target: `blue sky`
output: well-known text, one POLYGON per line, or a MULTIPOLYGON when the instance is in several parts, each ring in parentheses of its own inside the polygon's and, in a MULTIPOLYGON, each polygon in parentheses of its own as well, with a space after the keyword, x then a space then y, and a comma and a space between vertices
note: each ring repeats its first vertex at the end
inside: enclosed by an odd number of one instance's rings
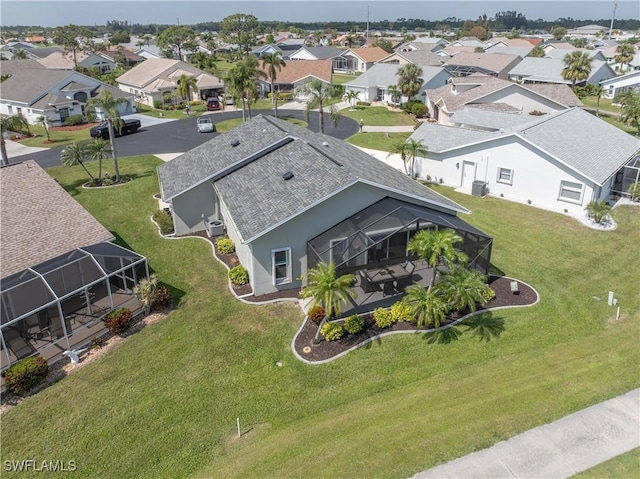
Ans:
MULTIPOLYGON (((578 19, 610 19, 613 9, 613 0, 566 0, 562 1, 544 0, 533 1, 511 0, 493 1, 471 0, 462 1, 446 0, 393 1, 389 0, 353 0, 349 1, 327 0, 322 1, 308 0, 226 0, 206 1, 176 0, 140 0, 136 1, 118 0, 35 1, 27 0, 0 0, 0 25, 27 25, 56 26, 72 23, 86 25, 103 25, 109 20, 127 20, 132 23, 153 24, 191 24, 210 21, 219 21, 226 16, 235 13, 250 13, 262 20, 303 21, 320 21, 351 20, 366 23, 368 6, 371 20, 396 20, 400 18, 422 18, 430 20, 438 20, 450 17, 473 19, 485 13, 490 17, 499 11, 514 10, 524 14, 530 19, 554 20, 563 17, 578 19)), ((615 18, 640 19, 640 4, 636 1, 620 0, 615 18)))

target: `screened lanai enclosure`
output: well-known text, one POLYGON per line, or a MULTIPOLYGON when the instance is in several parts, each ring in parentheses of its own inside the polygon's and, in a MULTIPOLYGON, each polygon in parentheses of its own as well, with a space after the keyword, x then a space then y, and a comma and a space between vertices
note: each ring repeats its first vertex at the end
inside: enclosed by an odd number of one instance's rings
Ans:
POLYGON ((612 191, 623 196, 628 194, 629 186, 640 181, 640 155, 636 155, 615 175, 612 191))
POLYGON ((108 312, 121 307, 126 307, 135 312, 141 309, 141 304, 131 291, 140 279, 149 277, 146 258, 113 243, 99 243, 91 246, 75 249, 65 254, 19 272, 0 280, 0 291, 2 371, 20 359, 39 353, 49 361, 59 359, 64 351, 84 346, 94 338, 105 333, 106 329, 103 319, 108 312))
POLYGON ((401 294, 406 286, 415 282, 427 286, 435 271, 406 250, 409 241, 418 231, 437 228, 453 229, 464 241, 457 247, 469 257, 467 267, 476 269, 484 274, 488 274, 491 256, 492 238, 456 216, 391 198, 385 198, 350 217, 309 241, 307 247, 307 268, 313 268, 320 262, 334 262, 338 275, 349 273, 355 274, 357 279, 356 290, 358 296, 345 313, 368 311, 372 306, 384 306, 391 297, 401 294))

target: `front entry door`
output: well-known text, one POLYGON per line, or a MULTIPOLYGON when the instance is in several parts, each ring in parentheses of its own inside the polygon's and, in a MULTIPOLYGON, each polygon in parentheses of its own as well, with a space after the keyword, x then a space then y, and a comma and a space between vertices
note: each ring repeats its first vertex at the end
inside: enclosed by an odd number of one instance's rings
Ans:
POLYGON ((475 177, 476 163, 469 161, 463 161, 462 178, 461 185, 463 188, 467 188, 471 189, 474 179, 475 181, 475 177))

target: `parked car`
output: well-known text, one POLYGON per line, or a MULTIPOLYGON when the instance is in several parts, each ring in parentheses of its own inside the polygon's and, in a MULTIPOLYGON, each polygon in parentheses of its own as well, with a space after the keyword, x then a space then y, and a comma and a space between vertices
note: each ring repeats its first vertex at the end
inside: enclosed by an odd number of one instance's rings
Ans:
POLYGON ((210 118, 206 116, 202 116, 198 118, 197 119, 197 123, 198 131, 201 133, 211 132, 215 132, 216 131, 215 126, 211 118, 210 118))
MULTIPOLYGON (((140 120, 134 119, 123 119, 122 122, 121 128, 119 129, 114 126, 114 131, 116 136, 120 136, 128 134, 136 133, 141 125, 140 120)), ((108 121, 106 121, 101 124, 97 126, 90 129, 90 137, 96 138, 109 139, 108 121)))
POLYGON ((217 111, 221 109, 221 106, 219 101, 218 98, 211 97, 207 99, 207 110, 210 111, 217 111))

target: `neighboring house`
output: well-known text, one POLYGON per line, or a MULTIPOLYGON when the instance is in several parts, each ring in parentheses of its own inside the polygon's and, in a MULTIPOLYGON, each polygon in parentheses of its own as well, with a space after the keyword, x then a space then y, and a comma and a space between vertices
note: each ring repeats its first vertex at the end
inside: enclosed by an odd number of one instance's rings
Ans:
POLYGON ((632 72, 603 81, 599 84, 603 87, 604 92, 603 97, 615 100, 622 94, 631 91, 631 92, 640 93, 640 71, 632 71, 632 72))
POLYGON ((546 56, 550 51, 557 50, 562 50, 566 53, 573 51, 578 49, 570 43, 564 42, 553 42, 546 44, 542 47, 546 56))
POLYGON ((466 47, 477 48, 479 47, 484 49, 485 45, 482 41, 475 37, 464 37, 450 43, 448 46, 459 47, 466 47))
POLYGON ((333 65, 334 71, 343 73, 348 72, 364 72, 368 69, 375 63, 389 55, 386 51, 379 47, 363 47, 361 48, 350 48, 345 51, 338 57, 333 59, 333 65))
POLYGON ((504 47, 519 48, 533 48, 536 44, 527 39, 521 38, 515 38, 511 39, 506 37, 493 37, 485 42, 485 48, 496 47, 500 46, 504 47))
POLYGON ((43 36, 27 36, 26 38, 25 36, 25 41, 32 44, 41 44, 46 42, 46 38, 43 36))
POLYGON ((170 59, 155 59, 149 58, 131 69, 116 79, 119 89, 136 96, 136 100, 151 106, 159 102, 165 102, 170 103, 173 99, 167 98, 177 90, 179 78, 183 75, 196 77, 197 91, 192 92, 192 100, 199 99, 205 99, 211 96, 217 96, 223 92, 224 86, 223 81, 217 77, 182 61, 170 59))
POLYGON ((376 63, 395 64, 404 65, 410 63, 420 66, 441 66, 448 57, 443 57, 430 51, 424 50, 414 50, 410 51, 397 51, 388 55, 376 63))
POLYGON ((111 242, 115 237, 93 217, 49 175, 33 159, 0 168, 0 200, 2 204, 0 235, 1 249, 0 306, 1 314, 0 339, 2 347, 0 354, 2 371, 20 359, 40 353, 49 361, 60 359, 64 350, 80 349, 107 331, 103 319, 107 312, 120 307, 127 307, 136 313, 141 305, 132 293, 132 289, 139 280, 149 276, 146 258, 111 242), (46 217, 46 232, 41 224, 46 217))
POLYGON ((509 46, 499 43, 493 46, 489 46, 485 49, 485 53, 505 54, 514 55, 524 58, 530 54, 534 47, 534 46, 530 44, 527 46, 509 46))
POLYGON ((444 67, 455 76, 466 76, 477 73, 494 76, 503 79, 507 79, 510 71, 523 60, 521 57, 516 55, 493 53, 474 53, 462 52, 445 61, 444 67))
POLYGON ((303 287, 309 270, 321 261, 335 263, 339 275, 408 260, 407 241, 416 230, 441 226, 457 229, 464 238, 463 250, 469 255, 471 265, 486 274, 490 263, 491 239, 457 217, 456 212, 467 212, 462 207, 346 142, 313 132, 280 119, 260 115, 158 167, 158 174, 162 200, 170 204, 176 233, 179 237, 214 227, 213 234, 222 234, 221 225, 233 241, 240 263, 247 269, 254 296, 303 287))
POLYGON ((260 45, 256 47, 251 50, 251 54, 252 54, 258 57, 261 57, 266 54, 280 53, 283 59, 285 55, 284 51, 277 46, 273 44, 266 44, 264 45, 260 45))
MULTIPOLYGON (((542 83, 571 84, 572 82, 563 78, 564 63, 562 58, 541 58, 527 57, 509 71, 509 79, 516 82, 525 83, 542 83)), ((615 77, 616 75, 610 65, 603 61, 599 60, 593 60, 591 64, 591 71, 589 77, 584 81, 576 83, 579 87, 587 84, 592 84, 596 85, 605 80, 615 77)))
MULTIPOLYGON (((280 71, 276 71, 276 80, 274 83, 274 89, 278 92, 282 92, 286 93, 293 92, 300 100, 305 98, 297 89, 312 79, 317 79, 328 85, 331 85, 332 71, 332 60, 317 60, 295 61, 288 60, 285 65, 280 71)), ((258 80, 260 92, 264 94, 270 92, 271 85, 268 76, 263 77, 258 80)), ((265 74, 267 75, 265 68, 265 74)))
POLYGON ((456 121, 457 112, 451 121, 466 127, 457 127, 425 123, 409 138, 422 141, 428 148, 428 156, 418 162, 419 175, 436 177, 447 185, 461 188, 467 192, 472 192, 476 181, 492 195, 554 211, 583 215, 589 202, 597 200, 609 200, 612 194, 626 191, 631 177, 638 178, 637 153, 640 146, 638 139, 579 108, 572 108, 541 116, 496 112, 465 110, 456 121))
MULTIPOLYGON (((86 104, 88 100, 98 95, 104 90, 109 91, 115 98, 125 98, 126 102, 118 106, 121 115, 135 113, 135 95, 124 93, 116 88, 72 70, 54 70, 41 68, 39 69, 27 69, 16 73, 2 83, 0 90, 0 114, 9 115, 20 113, 25 116, 29 123, 34 124, 39 116, 46 116, 52 126, 61 126, 69 116, 78 115, 86 115, 86 104)), ((96 111, 97 116, 101 117, 102 112, 96 111)))
POLYGON ((579 51, 585 53, 595 61, 607 61, 607 58, 601 50, 577 49, 569 51, 559 49, 555 49, 548 52, 545 56, 548 58, 564 59, 567 54, 571 54, 576 51, 579 51))
POLYGON ((331 46, 315 47, 308 47, 304 46, 289 55, 288 59, 293 60, 323 60, 332 59, 339 56, 344 53, 344 49, 331 46))
MULTIPOLYGON (((392 102, 387 88, 391 85, 397 85, 398 81, 397 71, 403 66, 398 64, 377 63, 364 73, 353 80, 343 84, 346 91, 355 91, 359 93, 359 100, 371 102, 375 101, 392 102)), ((423 73, 421 76, 423 83, 417 96, 422 96, 426 89, 434 89, 443 86, 451 76, 451 75, 442 68, 425 66, 422 69, 423 73)), ((400 101, 407 101, 406 96, 400 101)))
POLYGON ((46 68, 53 69, 60 69, 73 70, 76 66, 91 69, 96 69, 102 74, 109 73, 113 71, 117 66, 114 60, 110 57, 102 52, 92 53, 88 54, 81 52, 77 52, 76 56, 77 66, 74 60, 73 53, 69 52, 54 52, 49 55, 37 61, 46 68))
POLYGON ((133 50, 135 54, 144 58, 149 59, 156 59, 163 58, 162 52, 160 48, 154 45, 147 45, 139 47, 133 50))
POLYGON ((396 48, 394 48, 394 51, 401 52, 408 52, 421 50, 424 51, 436 52, 446 47, 449 43, 448 41, 437 37, 419 37, 414 40, 402 44, 396 48))
POLYGON ((470 76, 452 78, 447 85, 434 90, 426 90, 426 96, 425 103, 431 117, 435 119, 438 123, 446 125, 450 123, 451 117, 454 113, 464 108, 470 107, 484 110, 528 113, 533 111, 549 113, 583 105, 580 100, 567 85, 542 84, 541 85, 531 84, 522 85, 490 76, 475 74, 470 76))
POLYGON ((100 52, 101 55, 106 56, 112 61, 117 64, 120 54, 124 59, 124 65, 129 68, 133 67, 147 59, 125 48, 121 48, 119 51, 117 47, 112 46, 107 48, 107 50, 100 52))
POLYGON ((591 38, 603 35, 609 31, 608 27, 597 25, 593 24, 589 25, 578 27, 574 29, 567 29, 567 36, 571 38, 591 38))
POLYGON ((39 69, 45 68, 38 62, 36 60, 30 59, 18 60, 14 59, 12 60, 4 61, 0 61, 0 76, 11 76, 19 72, 26 70, 39 69))

